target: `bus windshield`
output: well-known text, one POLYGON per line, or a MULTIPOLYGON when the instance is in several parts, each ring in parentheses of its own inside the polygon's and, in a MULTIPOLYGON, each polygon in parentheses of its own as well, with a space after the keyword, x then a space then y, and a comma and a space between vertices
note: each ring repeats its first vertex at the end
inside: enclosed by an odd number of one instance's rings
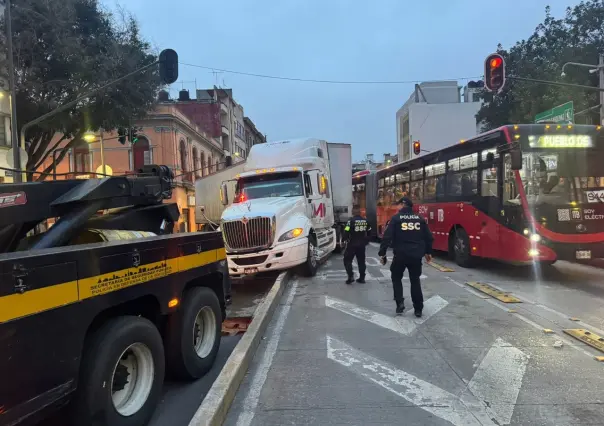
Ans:
POLYGON ((301 174, 298 172, 287 172, 285 173, 276 173, 252 176, 240 179, 237 184, 235 202, 242 202, 253 199, 276 197, 292 197, 304 195, 301 174))
POLYGON ((520 172, 522 184, 527 197, 527 202, 532 205, 545 204, 557 205, 572 202, 584 203, 589 201, 587 196, 594 191, 604 189, 604 174, 598 164, 602 164, 604 160, 601 152, 581 149, 572 151, 562 150, 537 150, 523 153, 523 168, 520 172))

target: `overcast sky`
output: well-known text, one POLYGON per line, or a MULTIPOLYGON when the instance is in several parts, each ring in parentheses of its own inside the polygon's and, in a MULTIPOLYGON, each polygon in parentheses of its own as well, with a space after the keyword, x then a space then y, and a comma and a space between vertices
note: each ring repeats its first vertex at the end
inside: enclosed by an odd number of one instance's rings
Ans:
MULTIPOLYGON (((385 152, 396 153, 396 127, 395 114, 412 92, 414 81, 458 79, 460 86, 481 75, 484 58, 500 43, 507 47, 531 34, 544 17, 545 6, 549 3, 555 16, 562 16, 567 6, 578 2, 571 0, 510 0, 500 1, 456 0, 211 0, 104 0, 112 8, 118 3, 137 17, 143 34, 159 49, 172 48, 178 51, 180 62, 244 72, 305 79, 363 81, 410 81, 404 84, 333 84, 287 81, 224 73, 215 74, 206 69, 180 65, 180 79, 193 96, 196 79, 198 88, 210 88, 215 84, 232 89, 236 101, 243 105, 245 113, 270 140, 311 136, 331 141, 352 143, 354 160, 361 159, 367 153, 374 153, 378 159, 385 152)), ((182 84, 174 83, 172 93, 175 97, 182 84)))

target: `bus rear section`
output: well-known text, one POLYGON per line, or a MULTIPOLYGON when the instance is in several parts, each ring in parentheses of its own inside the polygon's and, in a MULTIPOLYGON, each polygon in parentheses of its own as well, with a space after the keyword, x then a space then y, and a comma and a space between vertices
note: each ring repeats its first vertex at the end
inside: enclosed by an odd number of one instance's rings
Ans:
POLYGON ((426 219, 434 235, 434 249, 450 252, 458 264, 468 267, 475 258, 491 258, 515 264, 542 263, 553 263, 558 260, 585 260, 604 257, 604 172, 598 172, 598 164, 603 164, 602 142, 603 136, 601 126, 540 124, 506 126, 478 136, 464 142, 378 172, 378 232, 382 233, 387 221, 396 209, 392 202, 401 194, 411 197, 415 204, 414 209, 426 219))

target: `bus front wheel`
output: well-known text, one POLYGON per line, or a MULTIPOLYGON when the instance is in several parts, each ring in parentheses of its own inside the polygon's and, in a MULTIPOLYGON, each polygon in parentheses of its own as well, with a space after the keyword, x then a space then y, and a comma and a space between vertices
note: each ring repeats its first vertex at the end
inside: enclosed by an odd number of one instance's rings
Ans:
POLYGON ((452 234, 451 243, 451 247, 454 259, 457 264, 462 267, 471 267, 473 259, 471 255, 469 238, 466 232, 463 228, 458 227, 452 234))

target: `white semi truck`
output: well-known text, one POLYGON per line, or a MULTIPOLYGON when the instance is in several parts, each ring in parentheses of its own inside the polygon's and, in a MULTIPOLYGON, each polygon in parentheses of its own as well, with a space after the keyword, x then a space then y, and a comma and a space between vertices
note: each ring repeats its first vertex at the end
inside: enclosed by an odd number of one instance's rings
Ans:
POLYGON ((299 267, 303 274, 310 276, 315 274, 320 261, 341 247, 341 237, 344 224, 351 217, 352 203, 351 176, 352 172, 351 146, 347 144, 331 143, 318 139, 308 138, 267 143, 253 146, 246 161, 224 170, 219 174, 200 179, 196 182, 196 215, 198 223, 210 228, 219 225, 224 239, 230 276, 252 275, 261 272, 299 267), (217 211, 216 200, 224 207, 220 219, 215 218, 217 211))

